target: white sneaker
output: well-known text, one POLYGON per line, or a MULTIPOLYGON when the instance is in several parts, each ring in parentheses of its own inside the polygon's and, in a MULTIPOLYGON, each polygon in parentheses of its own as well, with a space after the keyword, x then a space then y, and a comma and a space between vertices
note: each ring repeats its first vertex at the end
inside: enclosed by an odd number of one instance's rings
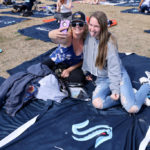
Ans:
POLYGON ((145 75, 146 73, 147 77, 141 77, 139 80, 141 84, 145 83, 149 83, 150 85, 150 72, 146 71, 145 70, 145 75))
POLYGON ((144 13, 147 14, 148 12, 148 10, 145 10, 144 13))
POLYGON ((146 106, 150 106, 150 99, 148 98, 146 98, 145 103, 146 106))
POLYGON ((133 92, 136 93, 138 91, 134 88, 133 87, 133 92))
POLYGON ((144 77, 141 77, 139 80, 141 84, 148 83, 148 78, 144 77))
POLYGON ((146 73, 148 80, 149 85, 150 83, 150 72, 146 71, 145 70, 145 75, 146 73))
MULTIPOLYGON (((146 106, 150 106, 150 94, 149 92, 147 99, 146 97, 145 104, 146 106)), ((148 83, 150 84, 150 72, 146 71, 145 72, 145 73, 147 76, 148 83)))

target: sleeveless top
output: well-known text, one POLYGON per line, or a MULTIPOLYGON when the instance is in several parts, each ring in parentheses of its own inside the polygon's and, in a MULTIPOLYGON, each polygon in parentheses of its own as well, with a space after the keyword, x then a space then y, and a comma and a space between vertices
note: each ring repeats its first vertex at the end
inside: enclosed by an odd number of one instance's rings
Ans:
MULTIPOLYGON (((63 4, 60 9, 60 12, 63 13, 71 12, 71 9, 66 8, 63 4)), ((69 5, 70 0, 67 0, 67 5, 69 5)))
POLYGON ((70 47, 65 47, 65 48, 60 46, 60 44, 53 53, 52 51, 52 54, 50 56, 51 60, 55 62, 55 64, 61 63, 63 62, 70 66, 76 65, 77 64, 83 60, 83 53, 82 53, 78 56, 77 57, 75 53, 74 52, 73 45, 69 46, 70 47))
POLYGON ((146 6, 150 7, 150 0, 144 0, 144 3, 143 1, 142 5, 146 5, 146 6))

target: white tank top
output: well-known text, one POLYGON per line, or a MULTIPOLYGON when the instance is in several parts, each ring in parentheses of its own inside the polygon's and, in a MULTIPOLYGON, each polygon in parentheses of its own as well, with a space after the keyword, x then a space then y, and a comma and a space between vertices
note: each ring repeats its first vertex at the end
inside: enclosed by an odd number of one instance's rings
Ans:
POLYGON ((144 3, 143 1, 142 5, 146 5, 146 6, 150 7, 150 0, 144 0, 144 3))
MULTIPOLYGON (((71 9, 66 8, 63 4, 60 9, 60 12, 63 13, 71 12, 71 9)), ((67 0, 67 3, 65 4, 69 5, 69 1, 71 0, 67 0)))

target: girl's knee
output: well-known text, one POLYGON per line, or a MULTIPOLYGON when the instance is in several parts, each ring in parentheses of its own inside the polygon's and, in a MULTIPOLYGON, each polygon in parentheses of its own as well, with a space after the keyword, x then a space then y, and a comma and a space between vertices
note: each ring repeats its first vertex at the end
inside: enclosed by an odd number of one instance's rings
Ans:
POLYGON ((101 99, 99 98, 95 98, 97 99, 93 99, 92 103, 95 108, 102 109, 103 107, 103 103, 101 99))

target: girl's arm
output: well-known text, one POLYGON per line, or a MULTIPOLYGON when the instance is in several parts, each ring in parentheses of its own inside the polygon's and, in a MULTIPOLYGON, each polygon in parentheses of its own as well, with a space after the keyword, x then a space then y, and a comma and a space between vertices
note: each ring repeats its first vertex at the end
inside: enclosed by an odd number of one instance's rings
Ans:
POLYGON ((70 67, 66 69, 62 72, 61 77, 65 78, 69 76, 70 75, 70 71, 71 72, 82 65, 82 61, 77 64, 70 67))
MULTIPOLYGON (((108 73, 109 81, 110 79, 110 84, 109 86, 112 93, 113 96, 114 94, 114 97, 118 97, 119 93, 120 95, 120 90, 121 74, 121 62, 118 54, 118 50, 116 46, 114 44, 110 43, 108 45, 107 63, 108 73)), ((116 100, 118 99, 113 99, 116 100)))

